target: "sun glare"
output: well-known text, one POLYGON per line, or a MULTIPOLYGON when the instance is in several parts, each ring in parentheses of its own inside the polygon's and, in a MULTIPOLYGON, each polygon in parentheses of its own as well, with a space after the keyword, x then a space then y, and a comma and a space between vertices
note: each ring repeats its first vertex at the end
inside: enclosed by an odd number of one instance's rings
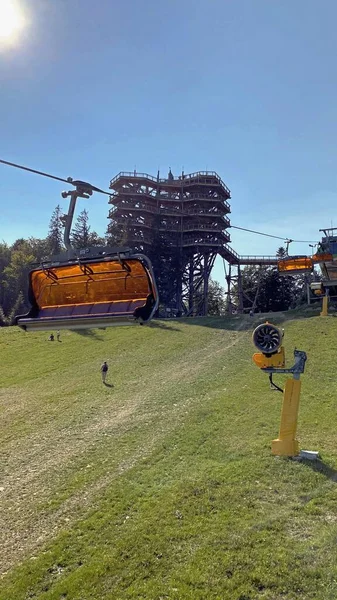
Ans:
POLYGON ((6 41, 10 42, 14 40, 22 28, 24 24, 24 18, 22 10, 20 8, 18 0, 0 0, 0 42, 4 42, 6 41))

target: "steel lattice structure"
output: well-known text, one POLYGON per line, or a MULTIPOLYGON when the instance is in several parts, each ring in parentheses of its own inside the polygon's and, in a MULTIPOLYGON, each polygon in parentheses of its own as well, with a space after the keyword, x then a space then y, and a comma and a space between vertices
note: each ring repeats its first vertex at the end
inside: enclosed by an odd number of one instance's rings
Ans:
MULTIPOLYGON (((109 202, 113 206, 109 212, 110 223, 107 232, 120 232, 120 241, 146 254, 156 263, 156 256, 150 256, 157 244, 168 249, 176 258, 175 268, 161 282, 165 310, 173 310, 175 314, 196 315, 207 315, 208 282, 215 259, 218 253, 230 264, 238 264, 238 255, 229 248, 230 237, 227 228, 231 225, 228 216, 230 209, 230 190, 215 172, 202 171, 174 177, 170 171, 167 178, 154 177, 145 173, 131 172, 121 172, 110 181, 111 196, 109 202)), ((157 262, 157 275, 165 266, 157 262)))

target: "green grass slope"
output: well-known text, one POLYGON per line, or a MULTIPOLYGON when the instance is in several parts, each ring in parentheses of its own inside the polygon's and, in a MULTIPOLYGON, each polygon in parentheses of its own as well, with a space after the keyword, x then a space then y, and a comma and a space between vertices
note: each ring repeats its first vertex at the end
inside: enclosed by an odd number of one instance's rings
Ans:
POLYGON ((0 329, 1 483, 1 600, 54 600, 199 599, 244 600, 337 599, 336 543, 337 539, 337 445, 336 424, 337 380, 336 362, 337 318, 299 318, 284 321, 287 364, 291 363, 294 346, 309 353, 302 386, 298 434, 302 448, 320 450, 322 464, 298 462, 271 456, 271 440, 278 435, 282 395, 269 390, 267 377, 252 364, 251 321, 248 317, 211 318, 153 323, 150 327, 120 328, 82 333, 63 332, 62 343, 48 342, 46 333, 26 334, 15 328, 0 329), (109 361, 109 388, 101 384, 99 368, 103 360, 109 361))

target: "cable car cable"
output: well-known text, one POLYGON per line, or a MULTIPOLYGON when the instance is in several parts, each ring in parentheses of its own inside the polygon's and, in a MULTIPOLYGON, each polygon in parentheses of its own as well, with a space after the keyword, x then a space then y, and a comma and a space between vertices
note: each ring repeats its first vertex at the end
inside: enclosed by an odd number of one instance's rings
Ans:
POLYGON ((60 181, 67 183, 71 183, 66 179, 65 179, 46 173, 20 165, 13 163, 0 159, 0 163, 10 166, 11 166, 27 171, 40 175, 54 179, 60 181))
MULTIPOLYGON (((0 163, 17 168, 43 176, 66 183, 69 183, 76 186, 82 184, 87 185, 93 189, 93 190, 106 195, 111 195, 110 193, 100 189, 85 182, 74 180, 70 177, 66 179, 62 178, 40 171, 33 169, 7 161, 0 159, 0 163)), ((284 242, 284 237, 277 236, 270 234, 256 231, 241 227, 230 225, 230 227, 244 231, 276 239, 283 240, 284 242)), ((317 243, 316 241, 300 240, 291 240, 292 242, 301 243, 317 243)))
MULTIPOLYGON (((277 236, 270 234, 248 229, 241 227, 230 225, 231 228, 233 228, 245 231, 252 233, 277 239, 285 241, 285 239, 289 239, 283 237, 277 236)), ((317 241, 307 240, 291 240, 292 242, 301 243, 317 243, 317 241)))
POLYGON ((66 179, 62 178, 40 171, 21 165, 0 159, 0 163, 20 169, 53 179, 59 181, 77 186, 77 185, 81 185, 88 186, 94 191, 105 194, 110 196, 111 194, 86 182, 78 180, 74 180, 70 177, 66 179))

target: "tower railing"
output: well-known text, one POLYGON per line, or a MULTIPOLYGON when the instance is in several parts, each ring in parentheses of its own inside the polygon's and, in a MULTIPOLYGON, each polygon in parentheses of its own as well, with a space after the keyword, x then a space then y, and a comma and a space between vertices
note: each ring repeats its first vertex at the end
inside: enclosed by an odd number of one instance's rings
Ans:
POLYGON ((190 201, 199 200, 215 203, 221 203, 230 212, 230 206, 225 197, 219 196, 210 196, 210 195, 197 192, 189 192, 188 195, 175 195, 160 193, 153 193, 148 191, 131 189, 129 188, 123 188, 118 191, 111 193, 109 203, 115 204, 115 200, 122 196, 137 197, 146 197, 152 200, 158 200, 168 202, 179 202, 186 203, 190 201))
POLYGON ((212 171, 199 171, 185 175, 183 174, 177 177, 172 176, 172 178, 157 178, 151 175, 134 171, 132 172, 121 172, 114 177, 110 182, 110 189, 114 186, 119 179, 133 179, 148 180, 155 183, 165 185, 176 185, 177 183, 181 185, 194 183, 209 184, 213 181, 203 181, 208 178, 213 179, 225 189, 230 198, 230 190, 216 172, 212 171))

